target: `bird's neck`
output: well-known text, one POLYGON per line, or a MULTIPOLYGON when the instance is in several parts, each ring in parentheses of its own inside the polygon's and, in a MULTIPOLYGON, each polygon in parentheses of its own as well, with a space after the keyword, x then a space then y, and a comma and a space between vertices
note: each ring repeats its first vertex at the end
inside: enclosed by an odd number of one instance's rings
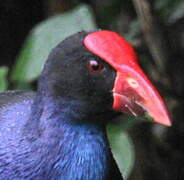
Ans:
POLYGON ((56 98, 49 97, 37 96, 34 101, 32 105, 32 108, 30 118, 27 123, 26 126, 26 132, 28 129, 30 135, 35 133, 36 134, 38 130, 40 134, 44 129, 56 127, 57 128, 63 125, 64 124, 73 125, 78 124, 76 125, 83 124, 90 124, 94 126, 105 126, 108 120, 112 118, 112 111, 104 112, 98 112, 94 113, 92 108, 90 107, 90 103, 77 99, 73 99, 64 97, 56 98), (57 119, 60 118, 59 120, 57 119))
POLYGON ((64 125, 62 131, 63 135, 60 141, 61 146, 60 146, 62 154, 59 161, 55 164, 55 168, 61 172, 61 177, 66 177, 63 179, 72 180, 78 179, 91 180, 95 180, 93 179, 99 180, 104 179, 108 176, 110 163, 112 157, 107 139, 104 127, 103 127, 86 124, 84 125, 71 125, 73 126, 64 125))
POLYGON ((57 101, 53 102, 51 101, 44 102, 44 106, 37 106, 36 110, 33 109, 33 119, 30 119, 31 122, 28 127, 29 133, 33 139, 39 139, 38 136, 42 139, 47 139, 48 149, 50 149, 54 157, 49 161, 53 161, 53 166, 52 172, 53 172, 64 179, 70 180, 81 179, 90 180, 94 179, 99 180, 105 179, 108 175, 110 163, 112 160, 112 156, 107 138, 105 129, 105 125, 99 123, 93 123, 88 121, 88 115, 81 113, 84 112, 84 107, 80 102, 71 101, 68 105, 64 99, 61 101, 57 101), (79 119, 83 119, 80 122, 79 119))

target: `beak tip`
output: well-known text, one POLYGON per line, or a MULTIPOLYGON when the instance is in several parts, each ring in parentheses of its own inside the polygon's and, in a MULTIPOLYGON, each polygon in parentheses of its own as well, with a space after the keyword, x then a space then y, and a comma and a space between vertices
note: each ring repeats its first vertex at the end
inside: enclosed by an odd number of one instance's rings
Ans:
POLYGON ((155 119, 155 122, 159 123, 158 124, 170 127, 172 126, 172 118, 169 116, 165 117, 167 118, 161 118, 157 119, 159 120, 155 119))
POLYGON ((167 122, 160 124, 166 126, 171 127, 172 125, 172 124, 169 120, 168 122, 167 122))

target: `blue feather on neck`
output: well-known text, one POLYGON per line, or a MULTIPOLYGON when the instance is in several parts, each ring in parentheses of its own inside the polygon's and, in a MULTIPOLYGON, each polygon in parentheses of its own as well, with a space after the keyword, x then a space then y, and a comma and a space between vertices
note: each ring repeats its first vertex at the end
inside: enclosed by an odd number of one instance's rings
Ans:
MULTIPOLYGON (((51 169, 47 170, 50 177, 54 179, 71 180, 102 180, 106 179, 109 175, 110 165, 111 167, 112 156, 108 142, 105 129, 105 125, 101 123, 93 123, 87 119, 88 116, 80 112, 84 111, 82 104, 76 101, 61 101, 57 100, 53 101, 46 99, 48 100, 44 102, 44 107, 40 117, 39 122, 32 123, 34 129, 35 130, 31 132, 36 132, 34 123, 37 123, 38 131, 41 131, 42 133, 41 137, 47 140, 47 145, 46 149, 50 149, 51 151, 48 155, 49 163, 52 164, 51 169), (66 103, 70 102, 70 104, 66 103)), ((34 120, 36 119, 34 116, 34 120)))
POLYGON ((110 163, 110 159, 111 155, 104 130, 104 128, 100 127, 96 127, 89 125, 70 126, 64 125, 63 138, 60 142, 61 144, 61 152, 62 152, 60 160, 54 165, 54 169, 61 172, 61 179, 73 180, 77 179, 84 180, 102 180, 107 176, 110 163))

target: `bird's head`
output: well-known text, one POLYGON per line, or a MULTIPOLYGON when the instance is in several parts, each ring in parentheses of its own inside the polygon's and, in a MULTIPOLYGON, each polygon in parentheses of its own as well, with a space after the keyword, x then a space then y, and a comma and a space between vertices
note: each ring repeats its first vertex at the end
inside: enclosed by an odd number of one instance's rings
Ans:
POLYGON ((45 66, 40 79, 39 88, 44 94, 55 98, 64 97, 73 100, 78 100, 86 105, 88 110, 92 114, 106 113, 112 111, 117 111, 143 117, 147 115, 151 116, 154 121, 161 124, 171 126, 171 120, 167 108, 159 93, 149 80, 140 67, 138 63, 138 58, 130 44, 117 33, 109 31, 96 31, 94 32, 81 32, 69 37, 58 45, 51 53, 45 66))

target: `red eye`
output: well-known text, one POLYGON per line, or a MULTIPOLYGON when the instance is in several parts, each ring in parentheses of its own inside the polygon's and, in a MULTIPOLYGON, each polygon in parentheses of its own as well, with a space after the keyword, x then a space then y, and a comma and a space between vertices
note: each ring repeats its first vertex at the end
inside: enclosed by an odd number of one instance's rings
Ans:
POLYGON ((94 60, 90 60, 88 63, 87 68, 88 66, 89 71, 94 72, 98 72, 102 71, 104 67, 102 63, 99 62, 94 60))

